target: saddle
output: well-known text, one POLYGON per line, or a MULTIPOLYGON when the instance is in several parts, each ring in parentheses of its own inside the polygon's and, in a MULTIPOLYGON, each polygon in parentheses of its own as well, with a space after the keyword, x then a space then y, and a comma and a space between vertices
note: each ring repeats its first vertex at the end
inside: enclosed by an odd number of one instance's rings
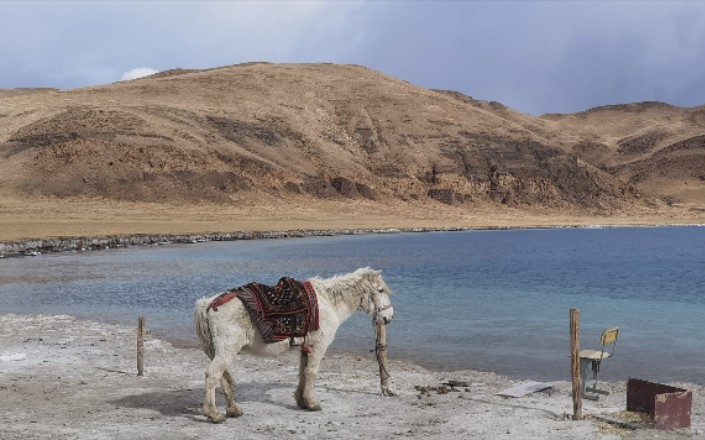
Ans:
POLYGON ((241 300, 248 312, 252 321, 261 333, 264 342, 269 343, 306 336, 311 331, 319 330, 319 310, 316 293, 310 282, 300 282, 288 277, 282 277, 274 287, 254 282, 226 291, 214 299, 208 307, 214 310, 236 297, 241 300))

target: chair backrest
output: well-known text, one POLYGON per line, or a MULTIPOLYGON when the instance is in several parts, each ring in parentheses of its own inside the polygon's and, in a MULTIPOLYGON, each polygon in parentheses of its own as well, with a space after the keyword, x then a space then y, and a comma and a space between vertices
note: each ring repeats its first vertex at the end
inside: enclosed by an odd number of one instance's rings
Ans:
POLYGON ((605 345, 612 344, 612 348, 611 351, 610 356, 613 356, 615 349, 619 331, 617 327, 613 328, 607 329, 602 332, 601 338, 601 342, 602 352, 604 353, 605 349, 605 345))

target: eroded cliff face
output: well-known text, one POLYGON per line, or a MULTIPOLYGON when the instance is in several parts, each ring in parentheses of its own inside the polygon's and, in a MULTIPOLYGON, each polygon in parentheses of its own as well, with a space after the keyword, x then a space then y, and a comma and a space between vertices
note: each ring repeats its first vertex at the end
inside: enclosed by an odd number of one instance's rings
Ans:
POLYGON ((133 81, 63 92, 45 89, 34 93, 5 93, 0 109, 0 190, 65 197, 86 196, 132 201, 209 201, 221 203, 246 195, 293 199, 358 199, 374 203, 437 203, 462 207, 501 205, 524 207, 617 210, 663 196, 678 200, 678 194, 658 192, 652 180, 666 176, 677 180, 679 175, 702 182, 703 135, 699 135, 705 120, 693 110, 666 108, 672 121, 675 111, 683 121, 689 121, 688 138, 673 142, 675 134, 667 127, 635 124, 633 119, 647 116, 652 123, 664 107, 635 112, 632 108, 597 110, 581 115, 549 115, 539 118, 519 113, 497 103, 478 101, 458 93, 423 89, 362 67, 324 64, 306 65, 279 65, 259 63, 204 70, 176 70, 133 81), (604 118, 616 118, 620 112, 632 120, 619 130, 602 126, 604 118))

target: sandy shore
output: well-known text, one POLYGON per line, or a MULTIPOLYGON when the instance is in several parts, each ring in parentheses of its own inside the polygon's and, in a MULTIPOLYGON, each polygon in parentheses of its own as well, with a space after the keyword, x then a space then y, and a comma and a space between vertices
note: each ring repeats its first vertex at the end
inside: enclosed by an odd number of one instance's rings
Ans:
POLYGON ((705 211, 697 211, 685 208, 634 209, 628 212, 607 212, 589 215, 581 211, 566 211, 536 208, 531 210, 513 209, 500 206, 455 207, 440 204, 424 205, 395 204, 384 206, 357 201, 323 201, 245 200, 226 205, 210 204, 182 204, 123 202, 99 199, 63 199, 34 197, 22 198, 0 192, 0 242, 16 242, 35 239, 78 237, 86 238, 143 234, 156 235, 173 235, 244 231, 334 230, 350 229, 477 228, 557 227, 564 226, 705 224, 705 211))
POLYGON ((0 315, 0 439, 15 439, 252 439, 291 438, 350 439, 359 438, 590 439, 705 438, 705 388, 690 384, 678 384, 693 391, 692 429, 665 433, 646 428, 634 430, 619 429, 595 417, 616 417, 625 407, 625 383, 604 384, 612 393, 598 402, 584 401, 585 421, 571 421, 572 407, 569 382, 554 382, 552 389, 518 398, 506 398, 494 394, 520 382, 494 374, 472 371, 436 372, 392 360, 390 367, 396 397, 381 396, 375 357, 327 356, 316 387, 324 411, 311 413, 297 409, 292 398, 297 376, 297 352, 292 352, 276 360, 238 356, 234 370, 238 383, 236 394, 246 415, 214 426, 200 414, 206 356, 198 350, 179 348, 148 335, 145 345, 145 377, 136 376, 135 329, 61 316, 0 315), (443 383, 452 380, 469 382, 449 392, 439 392, 443 383))

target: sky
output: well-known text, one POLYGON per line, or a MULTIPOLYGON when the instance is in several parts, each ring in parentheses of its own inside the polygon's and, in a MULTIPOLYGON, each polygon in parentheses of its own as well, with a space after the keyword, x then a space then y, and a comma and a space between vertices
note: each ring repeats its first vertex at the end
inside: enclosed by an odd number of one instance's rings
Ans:
POLYGON ((47 87, 66 89, 110 83, 173 68, 209 68, 253 61, 281 63, 320 62, 360 64, 422 87, 458 91, 477 99, 498 101, 522 112, 533 114, 579 112, 596 106, 643 101, 659 101, 686 107, 705 104, 705 1, 599 1, 530 1, 402 1, 350 1, 340 0, 318 1, 26 1, 0 0, 0 88, 47 87))

